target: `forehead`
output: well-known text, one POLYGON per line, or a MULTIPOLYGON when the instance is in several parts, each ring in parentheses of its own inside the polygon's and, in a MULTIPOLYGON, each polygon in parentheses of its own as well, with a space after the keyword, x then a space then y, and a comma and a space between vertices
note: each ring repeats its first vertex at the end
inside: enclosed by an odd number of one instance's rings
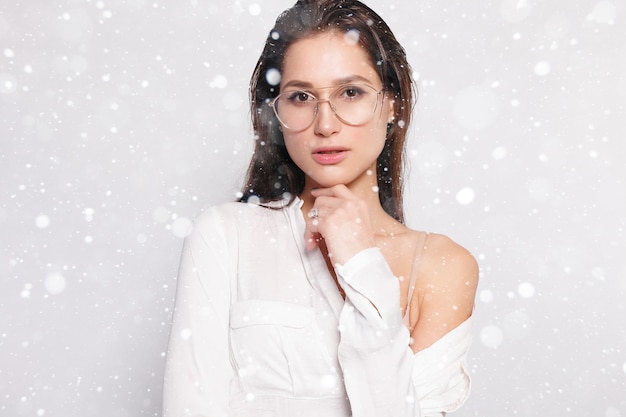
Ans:
POLYGON ((282 71, 281 86, 296 81, 306 82, 318 87, 335 85, 341 80, 356 76, 364 78, 376 86, 380 86, 381 80, 368 52, 359 42, 354 33, 345 34, 334 32, 328 32, 296 41, 286 50, 282 71))

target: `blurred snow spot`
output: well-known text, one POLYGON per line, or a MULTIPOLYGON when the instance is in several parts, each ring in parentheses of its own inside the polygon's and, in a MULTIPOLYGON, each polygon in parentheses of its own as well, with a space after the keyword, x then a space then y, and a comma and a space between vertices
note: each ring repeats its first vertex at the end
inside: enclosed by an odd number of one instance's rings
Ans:
POLYGON ((45 415, 45 410, 43 409, 38 409, 36 413, 38 417, 39 416, 40 417, 45 415))
POLYGON ((522 21, 531 15, 532 8, 530 2, 527 0, 504 0, 500 6, 500 13, 503 19, 508 22, 518 22, 522 21))
POLYGON ((552 196, 553 192, 553 188, 552 184, 549 180, 542 178, 538 178, 531 181, 528 188, 530 196, 533 200, 540 201, 545 201, 549 200, 552 196))
POLYGON ((23 290, 20 293, 20 297, 25 299, 30 297, 32 288, 33 287, 32 284, 28 283, 25 283, 24 286, 23 290))
POLYGON ((223 89, 221 88, 226 88, 228 84, 228 81, 226 77, 222 75, 218 75, 213 78, 213 80, 208 85, 212 88, 218 88, 223 89))
POLYGON ((528 314, 522 311, 513 311, 505 316, 502 321, 502 325, 503 329, 507 336, 515 340, 523 339, 529 334, 531 326, 531 322, 530 318, 528 314))
POLYGON ((439 175, 449 164, 450 156, 450 152, 446 149, 444 145, 438 142, 431 141, 429 142, 423 142, 410 152, 410 157, 415 158, 417 167, 422 174, 433 175, 439 175))
POLYGON ((248 401, 253 401, 255 399, 255 395, 252 393, 247 393, 245 396, 245 400, 248 401))
POLYGON ((50 219, 49 216, 45 215, 42 214, 42 215, 37 216, 35 220, 35 223, 38 228, 43 228, 41 229, 48 227, 50 223, 50 219))
POLYGON ((147 242, 147 236, 144 234, 141 233, 137 235, 136 239, 138 243, 143 244, 147 242))
POLYGON ((85 208, 83 211, 83 213, 85 217, 85 221, 90 222, 92 221, 94 216, 95 210, 92 208, 85 208))
POLYGON ((493 325, 487 325, 481 330, 480 337, 481 343, 486 347, 495 349, 499 347, 503 341, 503 333, 501 329, 497 326, 493 325))
POLYGON ((275 68, 271 68, 267 70, 266 75, 266 79, 269 84, 273 86, 279 85, 281 80, 281 74, 279 70, 275 68))
POLYGON ((14 56, 14 51, 8 48, 5 48, 3 52, 4 56, 8 58, 13 58, 14 56))
POLYGON ((261 7, 260 5, 256 3, 251 3, 248 9, 250 15, 254 16, 258 16, 261 12, 261 7))
POLYGON ((490 290, 481 290, 479 294, 479 300, 484 303, 491 303, 494 299, 494 295, 492 291, 490 290))
POLYGON ((601 24, 613 24, 616 17, 617 9, 614 3, 610 1, 602 1, 597 3, 591 13, 587 16, 587 20, 595 22, 601 24))
POLYGON ((534 69, 535 74, 540 76, 544 76, 550 73, 551 69, 551 67, 549 63, 545 61, 541 61, 537 63, 536 62, 534 69))
POLYGON ((350 29, 344 36, 344 38, 345 42, 351 45, 355 45, 358 44, 360 37, 360 33, 359 31, 355 29, 350 29))
POLYGON ((175 219, 172 225, 172 232, 176 237, 183 238, 187 237, 193 230, 193 226, 191 221, 187 218, 183 217, 178 217, 180 218, 175 219))
POLYGON ((239 109, 244 102, 242 98, 237 91, 227 91, 222 98, 222 101, 226 110, 234 111, 239 109))
POLYGON ((0 93, 7 94, 11 93, 15 91, 17 87, 17 81, 15 77, 11 74, 7 73, 0 73, 0 93))
POLYGON ((453 113, 457 122, 466 129, 479 130, 486 128, 492 124, 496 119, 499 113, 499 107, 498 98, 489 86, 482 86, 477 85, 467 87, 459 92, 454 99, 453 108, 453 113))
POLYGON ((492 154, 493 159, 497 160, 501 160, 505 158, 507 155, 507 150, 504 146, 500 146, 493 149, 492 154))
POLYGON ((327 375, 323 375, 320 379, 320 388, 325 389, 331 389, 336 387, 337 385, 337 378, 335 375, 329 374, 327 375))
POLYGON ((278 40, 280 37, 280 33, 276 31, 272 31, 271 35, 270 35, 273 40, 278 40))
POLYGON ((249 204, 252 204, 257 205, 261 202, 259 197, 255 195, 250 195, 246 202, 249 204))
POLYGON ((180 335, 181 339, 185 340, 189 340, 190 339, 192 334, 192 330, 188 328, 185 328, 180 331, 180 335))
POLYGON ((533 284, 526 282, 522 282, 518 287, 518 294, 523 298, 531 298, 535 293, 535 288, 533 284))
POLYGON ((85 235, 84 242, 87 243, 92 243, 93 241, 93 237, 89 235, 87 235, 86 237, 85 235))
POLYGON ((456 199, 459 204, 463 205, 467 205, 474 201, 475 195, 475 193, 473 189, 469 187, 463 187, 456 195, 456 199))
POLYGON ((44 285, 46 289, 51 295, 55 295, 59 294, 64 291, 66 285, 66 281, 64 277, 59 273, 52 273, 47 275, 44 282, 44 285))

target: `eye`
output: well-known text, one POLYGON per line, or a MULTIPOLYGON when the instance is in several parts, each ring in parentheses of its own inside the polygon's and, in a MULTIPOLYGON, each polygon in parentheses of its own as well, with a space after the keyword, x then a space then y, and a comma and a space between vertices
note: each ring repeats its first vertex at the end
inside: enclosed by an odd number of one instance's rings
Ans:
POLYGON ((366 93, 364 89, 358 86, 346 86, 342 88, 338 91, 339 97, 345 100, 356 100, 362 97, 366 93))
POLYGON ((298 90, 298 91, 289 92, 286 96, 287 100, 291 103, 296 104, 304 104, 315 101, 315 97, 308 93, 307 92, 298 90))

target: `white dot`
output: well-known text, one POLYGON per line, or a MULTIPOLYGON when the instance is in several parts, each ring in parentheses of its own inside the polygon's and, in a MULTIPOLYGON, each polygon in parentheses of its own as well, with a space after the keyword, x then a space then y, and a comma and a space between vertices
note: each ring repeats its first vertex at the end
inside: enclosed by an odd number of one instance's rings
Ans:
POLYGON ((249 7, 249 11, 250 15, 254 16, 258 16, 261 12, 261 7, 260 5, 256 3, 252 3, 249 7))
POLYGON ((549 63, 545 61, 541 61, 541 62, 536 63, 534 68, 535 74, 540 76, 544 76, 550 73, 551 69, 551 67, 549 63))
POLYGON ((467 205, 474 201, 475 197, 475 193, 473 189, 469 187, 465 187, 459 191, 456 196, 457 202, 462 205, 467 205))
POLYGON ((189 340, 190 339, 192 334, 192 330, 188 328, 187 328, 180 330, 180 335, 181 339, 185 340, 189 340))
POLYGON ((6 48, 5 50, 4 48, 4 53, 5 57, 11 58, 14 57, 14 51, 8 48, 6 48))
POLYGON ((10 93, 14 92, 17 88, 17 80, 12 74, 4 73, 0 73, 0 93, 10 93))
POLYGON ((535 288, 533 284, 526 282, 522 282, 518 287, 518 294, 523 298, 532 298, 535 293, 535 288))
POLYGON ((344 36, 344 38, 345 42, 351 45, 356 45, 359 41, 360 37, 360 33, 359 31, 355 29, 350 29, 344 36))
POLYGON ((228 80, 225 76, 221 75, 216 75, 213 79, 208 85, 212 88, 220 88, 218 89, 226 88, 228 84, 228 80))
POLYGON ((320 379, 320 387, 326 389, 331 389, 336 387, 337 385, 337 377, 334 375, 331 374, 327 375, 323 375, 320 379))
POLYGON ((487 347, 495 349, 499 347, 503 341, 503 334, 502 330, 498 327, 494 325, 487 325, 481 330, 480 337, 482 344, 487 347))
POLYGON ((64 277, 59 273, 52 273, 47 275, 44 282, 44 285, 46 289, 50 294, 55 295, 59 294, 64 291, 66 285, 66 281, 64 277))
POLYGON ((50 218, 46 215, 42 215, 44 214, 37 216, 35 220, 35 223, 38 228, 43 228, 41 229, 48 227, 50 223, 50 218))
POLYGON ((497 160, 501 160, 505 158, 507 155, 507 150, 504 146, 500 146, 493 149, 492 154, 493 159, 497 160))
POLYGON ((45 410, 43 409, 38 409, 36 413, 38 417, 39 416, 44 416, 45 414, 45 410))
POLYGON ((270 68, 266 73, 266 79, 269 84, 273 86, 279 85, 281 80, 281 74, 279 70, 275 68, 270 68))

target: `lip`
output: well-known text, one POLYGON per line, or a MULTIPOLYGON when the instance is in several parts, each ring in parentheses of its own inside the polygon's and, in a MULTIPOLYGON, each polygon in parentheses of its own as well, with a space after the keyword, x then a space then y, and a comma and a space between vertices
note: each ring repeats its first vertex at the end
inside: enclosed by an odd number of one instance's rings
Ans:
POLYGON ((324 165, 329 165, 336 164, 344 160, 348 155, 348 149, 343 147, 321 147, 313 150, 312 155, 313 159, 317 162, 324 165))

